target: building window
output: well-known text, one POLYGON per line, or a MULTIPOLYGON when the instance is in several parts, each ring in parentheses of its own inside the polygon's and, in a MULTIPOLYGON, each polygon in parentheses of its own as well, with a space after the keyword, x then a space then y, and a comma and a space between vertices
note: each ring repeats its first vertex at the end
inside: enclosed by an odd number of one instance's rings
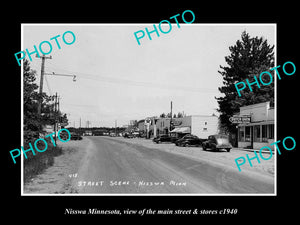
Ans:
POLYGON ((261 134, 260 129, 260 125, 255 125, 254 128, 254 142, 261 142, 261 141, 260 132, 261 134))
POLYGON ((207 125, 207 122, 205 122, 205 125, 207 125))
POLYGON ((274 124, 270 124, 266 126, 268 126, 268 139, 274 139, 274 130, 275 132, 274 128, 274 124))
POLYGON ((245 140, 245 135, 244 137, 245 133, 245 127, 243 126, 244 127, 239 127, 239 140, 240 142, 244 142, 245 140))
POLYGON ((251 128, 252 127, 248 126, 246 127, 245 128, 245 141, 247 142, 251 142, 251 128))
POLYGON ((262 125, 262 142, 268 142, 267 129, 267 125, 262 125))
POLYGON ((203 128, 203 131, 207 131, 207 128, 203 128))

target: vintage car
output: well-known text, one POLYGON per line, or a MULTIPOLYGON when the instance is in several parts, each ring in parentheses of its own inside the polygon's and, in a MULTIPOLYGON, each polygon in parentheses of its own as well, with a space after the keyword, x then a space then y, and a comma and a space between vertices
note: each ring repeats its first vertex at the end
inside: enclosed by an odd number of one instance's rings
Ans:
POLYGON ((162 135, 160 136, 156 137, 153 139, 153 143, 154 142, 158 144, 162 142, 171 142, 172 138, 168 135, 162 135))
POLYGON ((185 135, 185 136, 175 142, 175 145, 178 146, 182 146, 186 147, 191 146, 201 146, 202 142, 202 139, 201 139, 194 135, 185 135))
POLYGON ((123 135, 124 138, 133 138, 134 137, 131 133, 127 132, 126 131, 123 135))
POLYGON ((208 138, 208 140, 203 142, 202 144, 203 150, 207 150, 205 149, 209 148, 213 150, 217 150, 217 151, 221 149, 226 149, 229 153, 233 145, 230 144, 228 135, 219 134, 217 135, 210 135, 208 138))
POLYGON ((82 137, 79 133, 71 132, 71 140, 82 140, 82 137))

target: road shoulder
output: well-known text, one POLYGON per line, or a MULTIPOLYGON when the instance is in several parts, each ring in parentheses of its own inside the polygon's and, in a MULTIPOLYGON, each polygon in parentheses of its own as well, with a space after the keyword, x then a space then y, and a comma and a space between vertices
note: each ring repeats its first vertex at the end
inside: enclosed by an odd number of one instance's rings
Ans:
POLYGON ((63 154, 54 158, 54 165, 48 168, 42 173, 38 175, 33 178, 28 182, 24 184, 24 194, 57 194, 78 193, 78 190, 72 185, 72 181, 74 177, 78 172, 78 170, 86 153, 86 147, 90 142, 90 140, 84 137, 83 140, 79 141, 72 140, 68 142, 58 144, 62 149, 63 154))

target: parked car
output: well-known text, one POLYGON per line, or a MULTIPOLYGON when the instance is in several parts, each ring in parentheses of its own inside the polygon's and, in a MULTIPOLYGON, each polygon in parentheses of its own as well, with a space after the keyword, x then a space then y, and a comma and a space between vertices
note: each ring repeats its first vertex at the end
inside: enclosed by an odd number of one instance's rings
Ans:
POLYGON ((82 140, 82 136, 80 134, 72 132, 71 135, 71 140, 82 140))
MULTIPOLYGON (((62 140, 67 140, 69 138, 69 134, 68 135, 67 131, 64 130, 60 132, 60 135, 59 135, 62 140)), ((71 134, 71 138, 73 133, 70 133, 71 134)), ((56 135, 52 135, 53 137, 56 135)))
POLYGON ((109 135, 111 137, 116 137, 116 133, 111 132, 109 135))
POLYGON ((134 137, 131 133, 125 132, 123 137, 126 138, 133 138, 134 137))
POLYGON ((171 142, 171 137, 168 135, 163 135, 159 136, 153 139, 153 142, 156 142, 158 144, 162 142, 171 142))
POLYGON ((171 135, 171 142, 174 143, 178 140, 182 138, 184 136, 180 136, 176 135, 176 136, 171 134, 170 137, 171 135))
POLYGON ((207 141, 204 141, 202 145, 204 151, 205 150, 208 148, 213 149, 211 150, 215 150, 226 149, 229 153, 233 145, 230 144, 228 135, 219 134, 217 135, 211 135, 209 136, 207 141))
POLYGON ((188 134, 189 135, 186 135, 180 139, 175 142, 175 145, 178 146, 182 146, 186 147, 191 146, 201 146, 203 140, 198 137, 197 136, 188 134))

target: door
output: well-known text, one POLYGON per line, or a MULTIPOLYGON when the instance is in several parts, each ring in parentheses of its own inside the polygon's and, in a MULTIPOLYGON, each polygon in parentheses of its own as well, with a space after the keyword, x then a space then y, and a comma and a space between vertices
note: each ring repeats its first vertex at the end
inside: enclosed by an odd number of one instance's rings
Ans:
POLYGON ((250 126, 250 140, 251 140, 250 144, 250 148, 253 149, 254 134, 253 130, 254 132, 254 126, 250 126))

